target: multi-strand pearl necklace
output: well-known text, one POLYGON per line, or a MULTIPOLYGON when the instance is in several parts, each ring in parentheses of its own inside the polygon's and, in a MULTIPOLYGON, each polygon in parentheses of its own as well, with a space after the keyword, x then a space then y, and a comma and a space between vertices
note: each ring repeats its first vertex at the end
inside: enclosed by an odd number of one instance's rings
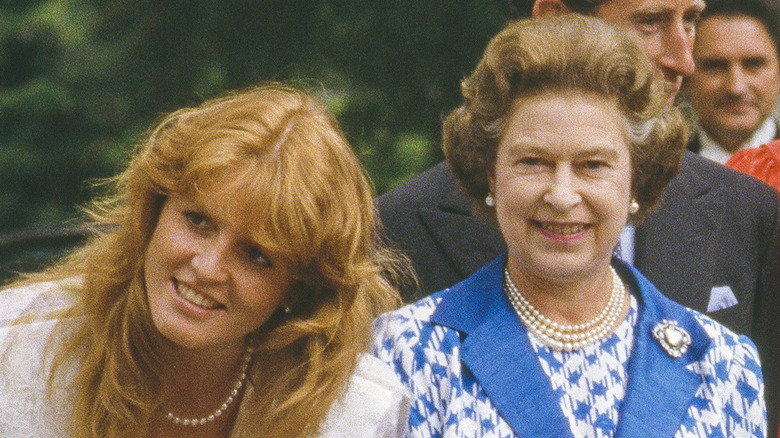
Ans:
POLYGON ((212 422, 222 415, 232 404, 236 399, 247 378, 247 370, 252 357, 253 349, 248 346, 239 370, 239 376, 237 380, 234 384, 230 393, 221 406, 209 415, 199 418, 183 418, 176 416, 169 411, 165 417, 170 421, 178 425, 193 426, 203 425, 207 423, 212 422))
POLYGON ((612 292, 608 303, 598 316, 586 323, 574 325, 565 325, 552 321, 541 313, 518 291, 509 274, 508 269, 504 271, 504 284, 505 290, 516 312, 526 327, 545 345, 557 351, 570 351, 577 350, 601 340, 611 333, 625 305, 625 288, 622 281, 613 268, 610 267, 612 274, 612 292))

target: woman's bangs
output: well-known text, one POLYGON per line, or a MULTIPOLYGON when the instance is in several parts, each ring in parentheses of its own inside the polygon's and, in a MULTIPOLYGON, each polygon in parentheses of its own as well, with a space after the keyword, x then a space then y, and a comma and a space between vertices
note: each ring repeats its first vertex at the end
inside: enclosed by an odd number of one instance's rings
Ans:
POLYGON ((211 196, 218 196, 234 203, 237 221, 249 234, 253 240, 272 256, 284 258, 285 262, 297 265, 305 262, 301 255, 310 253, 313 245, 311 231, 302 226, 300 202, 289 179, 273 160, 254 160, 237 164, 221 169, 214 169, 200 178, 203 187, 210 182, 211 189, 201 190, 211 196))

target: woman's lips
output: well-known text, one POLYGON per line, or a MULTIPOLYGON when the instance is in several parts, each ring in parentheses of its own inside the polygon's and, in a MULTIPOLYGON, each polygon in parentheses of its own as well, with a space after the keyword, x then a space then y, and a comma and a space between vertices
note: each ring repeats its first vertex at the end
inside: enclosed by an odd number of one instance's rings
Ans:
POLYGON ((582 223, 566 223, 548 222, 536 221, 534 223, 542 236, 553 241, 566 244, 578 242, 591 228, 592 224, 582 223))
POLYGON ((568 235, 575 234, 581 232, 588 227, 584 224, 559 224, 544 222, 538 222, 538 226, 543 230, 548 231, 555 234, 568 235))

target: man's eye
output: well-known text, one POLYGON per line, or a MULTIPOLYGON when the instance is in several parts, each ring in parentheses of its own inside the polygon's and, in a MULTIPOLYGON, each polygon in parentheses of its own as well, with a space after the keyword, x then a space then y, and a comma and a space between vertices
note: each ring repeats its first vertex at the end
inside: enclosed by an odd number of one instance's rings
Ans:
POLYGON ((718 71, 724 71, 728 69, 728 62, 721 60, 708 59, 704 59, 706 60, 701 60, 696 63, 696 67, 704 71, 709 71, 713 72, 718 71))
POLYGON ((763 67, 768 64, 768 59, 760 57, 750 58, 744 61, 744 65, 746 69, 751 70, 757 70, 763 67))
POLYGON ((638 27, 644 32, 651 33, 655 31, 662 26, 663 22, 661 18, 654 16, 647 16, 641 18, 637 20, 638 27))
POLYGON ((697 26, 700 21, 701 17, 701 12, 694 12, 687 14, 684 18, 684 24, 686 31, 690 34, 695 34, 697 26))
POLYGON ((640 22, 641 25, 648 27, 654 27, 658 25, 658 24, 662 21, 658 19, 653 17, 647 17, 649 18, 642 19, 640 22))

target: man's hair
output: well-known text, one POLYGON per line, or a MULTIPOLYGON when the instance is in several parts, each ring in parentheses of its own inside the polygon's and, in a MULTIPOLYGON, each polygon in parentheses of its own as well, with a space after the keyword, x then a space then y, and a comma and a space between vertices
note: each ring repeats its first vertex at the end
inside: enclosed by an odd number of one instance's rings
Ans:
MULTIPOLYGON (((531 17, 533 6, 536 0, 507 0, 510 13, 510 18, 514 19, 529 18, 531 17)), ((592 15, 595 8, 598 4, 602 3, 607 0, 561 0, 570 10, 587 15, 592 15)))
MULTIPOLYGON (((701 16, 702 20, 715 16, 737 16, 742 15, 754 18, 763 24, 770 35, 775 45, 776 51, 780 57, 780 11, 777 0, 707 0, 707 5, 701 16)), ((533 4, 533 0, 518 0, 518 2, 529 1, 533 4)))

